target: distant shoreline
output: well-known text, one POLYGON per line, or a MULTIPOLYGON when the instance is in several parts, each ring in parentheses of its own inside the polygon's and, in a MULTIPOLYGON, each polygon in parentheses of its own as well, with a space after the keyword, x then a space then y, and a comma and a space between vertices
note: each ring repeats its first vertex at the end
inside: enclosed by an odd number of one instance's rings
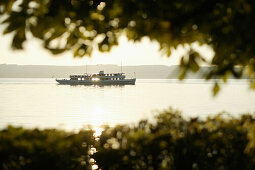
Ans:
MULTIPOLYGON (((87 70, 85 65, 83 66, 65 66, 43 65, 26 65, 4 64, 0 64, 0 78, 67 78, 71 75, 76 74, 83 74, 87 71, 89 73, 96 73, 100 71, 100 70, 104 70, 106 73, 110 73, 121 72, 121 66, 115 65, 106 64, 106 65, 102 64, 98 65, 87 65, 87 70)), ((137 66, 122 66, 122 70, 126 75, 128 77, 135 77, 139 79, 179 79, 180 69, 178 65, 169 66, 163 65, 139 65, 137 66)), ((185 78, 186 79, 204 79, 204 73, 208 72, 212 67, 202 67, 197 73, 193 73, 189 72, 185 78)), ((229 77, 229 79, 236 79, 233 77, 229 77)), ((241 78, 244 79, 246 78, 241 78)))

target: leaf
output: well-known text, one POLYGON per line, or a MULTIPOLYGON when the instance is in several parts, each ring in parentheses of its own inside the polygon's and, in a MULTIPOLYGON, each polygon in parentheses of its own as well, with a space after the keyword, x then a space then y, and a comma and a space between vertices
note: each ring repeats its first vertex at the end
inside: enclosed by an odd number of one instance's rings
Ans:
POLYGON ((197 62, 197 59, 200 58, 201 58, 199 54, 193 50, 190 50, 189 55, 189 60, 188 64, 191 70, 191 71, 196 72, 198 71, 200 67, 197 62))
POLYGON ((15 49, 23 49, 23 44, 26 39, 25 29, 24 28, 20 28, 16 33, 13 38, 12 43, 12 47, 15 49))
POLYGON ((223 82, 226 83, 229 76, 229 72, 226 72, 222 77, 223 82))
POLYGON ((77 48, 74 50, 73 56, 76 57, 82 57, 87 54, 87 55, 91 55, 91 50, 92 52, 91 48, 84 44, 81 45, 77 48))
POLYGON ((67 46, 70 47, 74 46, 78 41, 79 37, 77 37, 73 34, 70 34, 67 39, 67 46))
POLYGON ((216 96, 218 93, 220 89, 220 87, 218 83, 217 82, 214 84, 213 91, 213 96, 216 96))
POLYGON ((187 71, 187 69, 185 68, 183 68, 180 75, 179 74, 179 79, 182 80, 185 78, 187 71))
POLYGON ((16 0, 9 0, 9 1, 6 6, 3 12, 10 12, 12 9, 13 5, 16 0))
POLYGON ((254 80, 250 80, 250 88, 255 90, 255 80, 253 79, 254 80))
POLYGON ((55 55, 63 53, 65 51, 65 47, 64 49, 56 48, 48 48, 51 52, 51 53, 55 55))

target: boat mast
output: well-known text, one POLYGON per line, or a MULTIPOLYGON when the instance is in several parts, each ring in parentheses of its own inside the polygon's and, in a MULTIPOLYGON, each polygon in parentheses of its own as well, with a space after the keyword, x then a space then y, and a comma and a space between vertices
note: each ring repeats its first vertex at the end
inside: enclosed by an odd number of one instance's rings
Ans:
POLYGON ((86 64, 86 75, 87 73, 87 62, 86 64))
POLYGON ((121 74, 122 72, 122 59, 121 61, 121 74))

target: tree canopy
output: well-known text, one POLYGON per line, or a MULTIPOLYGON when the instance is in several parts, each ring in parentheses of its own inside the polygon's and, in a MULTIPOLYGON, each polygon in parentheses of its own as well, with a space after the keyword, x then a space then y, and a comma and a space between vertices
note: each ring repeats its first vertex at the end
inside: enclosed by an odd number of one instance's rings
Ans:
MULTIPOLYGON (((181 45, 190 44, 196 42, 209 45, 214 50, 215 54, 210 64, 214 66, 212 70, 204 75, 205 78, 220 77, 225 80, 231 74, 238 78, 242 75, 244 71, 251 80, 251 85, 254 85, 255 71, 255 40, 253 36, 255 35, 255 25, 253 21, 255 14, 255 2, 251 0, 227 0, 223 1, 219 0, 198 0, 196 1, 184 0, 89 0, 0 0, 0 16, 5 19, 1 23, 7 25, 3 34, 13 33, 12 47, 15 49, 22 49, 24 43, 29 35, 31 35, 42 40, 45 48, 49 50, 54 54, 58 54, 68 50, 73 51, 75 57, 81 57, 85 55, 91 55, 92 50, 96 48, 103 52, 110 51, 111 47, 118 44, 118 38, 121 34, 125 34, 129 40, 138 41, 145 36, 160 43, 160 50, 170 57, 171 49, 181 45)), ((190 70, 195 72, 199 70, 199 63, 205 59, 191 48, 187 55, 183 57, 180 63, 183 69, 180 79, 185 76, 186 71, 190 70)))

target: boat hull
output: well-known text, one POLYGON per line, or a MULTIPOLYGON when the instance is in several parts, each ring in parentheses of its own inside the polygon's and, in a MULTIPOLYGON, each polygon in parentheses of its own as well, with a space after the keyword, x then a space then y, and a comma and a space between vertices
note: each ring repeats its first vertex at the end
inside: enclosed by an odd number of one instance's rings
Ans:
POLYGON ((58 79, 60 80, 56 79, 56 80, 59 84, 70 85, 135 85, 136 80, 135 78, 133 79, 116 80, 106 80, 102 81, 98 80, 100 81, 84 80, 74 80, 58 79))

